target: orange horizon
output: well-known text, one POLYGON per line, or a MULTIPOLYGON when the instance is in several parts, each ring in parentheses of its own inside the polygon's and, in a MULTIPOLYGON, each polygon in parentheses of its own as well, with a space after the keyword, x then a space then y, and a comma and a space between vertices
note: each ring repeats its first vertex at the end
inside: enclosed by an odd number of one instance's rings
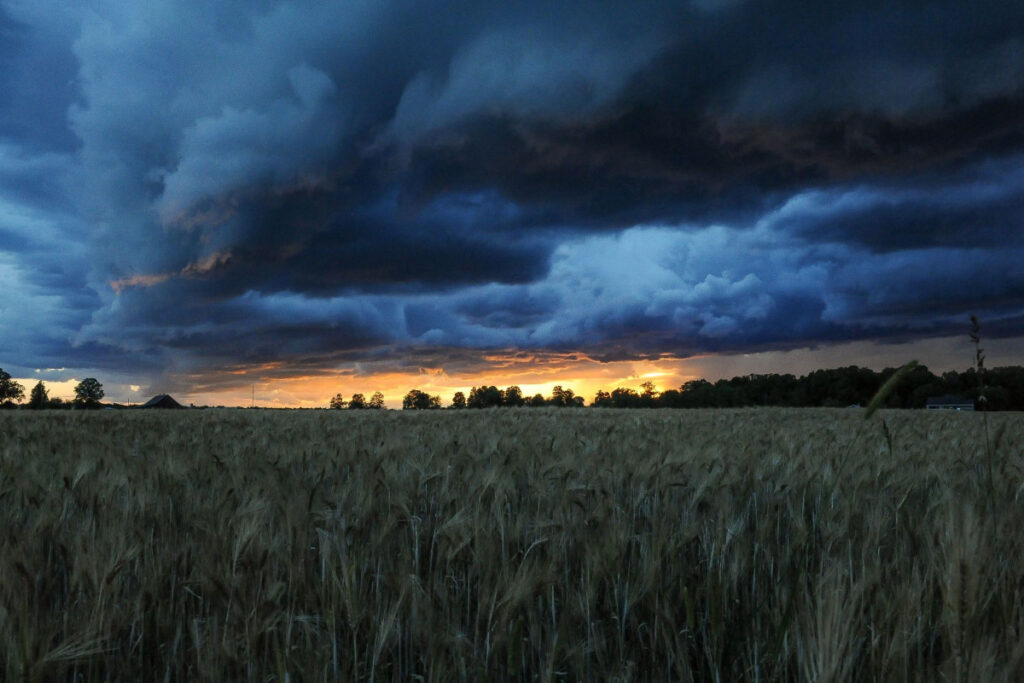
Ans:
MULTIPOLYGON (((555 385, 570 389, 590 403, 598 390, 611 391, 619 387, 638 389, 643 382, 652 380, 658 391, 679 387, 691 379, 705 378, 712 381, 741 375, 779 372, 801 375, 816 369, 860 365, 878 370, 916 360, 936 371, 968 367, 974 353, 967 338, 951 337, 900 345, 854 342, 810 349, 693 356, 687 358, 665 357, 647 360, 600 361, 583 354, 515 351, 483 353, 480 361, 486 368, 458 371, 435 366, 406 371, 372 371, 363 367, 289 371, 287 362, 273 362, 250 367, 234 367, 177 378, 179 384, 191 384, 192 391, 169 390, 157 384, 144 388, 140 383, 105 381, 100 371, 79 374, 97 377, 105 386, 107 402, 142 403, 158 393, 171 393, 182 404, 241 407, 254 405, 267 408, 304 408, 327 407, 331 398, 340 393, 347 401, 357 392, 368 398, 376 391, 383 393, 388 408, 399 408, 406 393, 414 388, 440 397, 443 405, 449 405, 455 391, 468 395, 473 386, 520 387, 525 397, 540 393, 548 397, 555 385)), ((986 340, 987 366, 1019 364, 1019 350, 1024 339, 986 340)), ((78 378, 47 380, 41 370, 41 377, 12 378, 24 385, 27 399, 33 385, 42 378, 51 397, 71 398, 78 378)))
POLYGON ((383 393, 388 408, 400 408, 404 397, 413 388, 440 397, 443 405, 450 405, 453 394, 460 391, 467 396, 473 387, 494 385, 501 389, 517 385, 526 397, 540 393, 548 397, 555 385, 570 389, 589 402, 599 389, 610 390, 619 386, 636 386, 650 379, 662 390, 676 387, 695 376, 677 374, 665 361, 623 361, 603 363, 582 357, 578 360, 559 360, 554 362, 516 361, 501 363, 502 367, 469 373, 451 373, 443 368, 421 368, 415 372, 387 372, 364 375, 354 375, 341 372, 334 375, 308 375, 270 379, 254 377, 251 384, 211 391, 194 391, 189 397, 195 404, 246 406, 253 404, 253 392, 256 407, 326 407, 333 396, 340 393, 347 401, 356 393, 362 393, 367 400, 376 391, 383 393))

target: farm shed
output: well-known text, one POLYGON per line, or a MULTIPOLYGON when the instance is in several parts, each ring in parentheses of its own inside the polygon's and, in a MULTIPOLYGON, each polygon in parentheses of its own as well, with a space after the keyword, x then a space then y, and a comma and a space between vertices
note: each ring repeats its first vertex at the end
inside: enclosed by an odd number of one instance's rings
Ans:
POLYGON ((176 409, 181 409, 184 407, 177 402, 174 398, 166 394, 160 394, 152 398, 140 407, 145 408, 176 409))
POLYGON ((926 402, 926 408, 930 410, 943 410, 974 411, 974 406, 973 399, 952 395, 929 397, 926 402))

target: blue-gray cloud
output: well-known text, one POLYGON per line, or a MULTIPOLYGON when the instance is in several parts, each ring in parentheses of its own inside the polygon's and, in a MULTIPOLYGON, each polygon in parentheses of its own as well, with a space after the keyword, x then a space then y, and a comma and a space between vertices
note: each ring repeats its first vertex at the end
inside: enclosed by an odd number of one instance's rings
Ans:
POLYGON ((47 1, 0 3, 0 277, 6 292, 0 359, 8 366, 120 367, 156 375, 240 362, 339 363, 362 357, 511 348, 584 350, 606 358, 801 346, 853 339, 911 339, 959 332, 968 312, 987 316, 996 335, 1024 333, 1021 220, 1024 216, 1024 10, 1009 2, 969 8, 958 2, 830 3, 808 9, 781 2, 697 2, 635 6, 609 2, 445 3, 360 2, 316 7, 297 2, 224 0, 206 6, 102 0, 82 7, 47 1))

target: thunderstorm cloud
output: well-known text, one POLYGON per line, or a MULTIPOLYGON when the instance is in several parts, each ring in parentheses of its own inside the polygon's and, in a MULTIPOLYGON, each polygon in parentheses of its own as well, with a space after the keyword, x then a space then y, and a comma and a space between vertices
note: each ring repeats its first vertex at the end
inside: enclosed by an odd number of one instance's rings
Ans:
POLYGON ((989 335, 1024 335, 1024 4, 990 2, 835 2, 797 5, 778 1, 435 3, 218 0, 212 3, 0 0, 0 366, 22 377, 40 367, 82 368, 148 377, 189 377, 249 363, 323 368, 391 358, 397 366, 421 357, 462 359, 500 349, 576 353, 607 360, 787 349, 861 340, 910 341, 960 334, 970 313, 983 317, 989 335))

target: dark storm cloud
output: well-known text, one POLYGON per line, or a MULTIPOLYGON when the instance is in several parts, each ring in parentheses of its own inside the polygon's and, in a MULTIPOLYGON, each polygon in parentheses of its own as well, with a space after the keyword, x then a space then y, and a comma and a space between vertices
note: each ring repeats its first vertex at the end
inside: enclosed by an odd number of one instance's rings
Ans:
POLYGON ((748 1, 630 4, 608 2, 446 3, 357 2, 331 6, 229 0, 201 6, 104 0, 83 9, 50 2, 0 4, 0 281, 19 298, 7 310, 35 323, 4 327, 4 353, 27 367, 60 351, 97 368, 118 352, 143 372, 198 372, 205 367, 286 361, 296 368, 363 358, 503 348, 587 349, 604 358, 794 347, 860 338, 910 338, 959 332, 966 313, 987 314, 995 334, 1021 333, 1024 202, 1024 9, 1013 3, 834 2, 812 5, 748 1))
MULTIPOLYGON (((15 18, 7 7, 0 6, 0 138, 15 138, 22 144, 38 150, 54 150, 69 151, 74 148, 75 138, 67 126, 67 110, 76 95, 74 84, 77 67, 71 48, 73 37, 60 9, 50 14, 46 23, 33 24, 30 17, 15 18)), ((21 5, 15 11, 33 14, 33 8, 21 5)))
POLYGON ((1024 240, 1024 158, 1019 155, 986 161, 945 173, 908 174, 894 181, 866 183, 804 192, 793 196, 777 210, 767 214, 761 219, 777 229, 819 241, 843 241, 881 251, 907 250, 925 246, 993 249, 1020 246, 1024 240))
POLYGON ((527 282, 544 275, 549 247, 544 239, 509 232, 506 228, 508 203, 489 196, 449 196, 411 212, 397 206, 393 197, 385 194, 368 207, 336 202, 332 190, 310 189, 236 202, 231 216, 217 231, 236 233, 226 240, 214 235, 215 263, 201 274, 212 291, 222 296, 239 295, 256 286, 262 291, 290 291, 329 296, 344 288, 360 287, 365 290, 392 290, 420 286, 442 287, 485 282, 527 282))
POLYGON ((453 187, 500 187, 506 195, 526 204, 558 207, 549 213, 551 222, 580 221, 617 228, 629 222, 730 217, 743 209, 757 212, 772 196, 812 184, 833 184, 918 170, 955 166, 986 155, 1021 148, 1024 132, 1020 113, 1024 78, 1024 11, 1010 7, 986 7, 975 12, 953 3, 928 7, 831 3, 813 9, 784 3, 749 3, 705 17, 691 16, 673 26, 680 34, 655 57, 639 68, 612 106, 582 115, 530 118, 484 109, 449 132, 440 126, 422 140, 411 164, 414 180, 409 191, 429 194, 453 187))

